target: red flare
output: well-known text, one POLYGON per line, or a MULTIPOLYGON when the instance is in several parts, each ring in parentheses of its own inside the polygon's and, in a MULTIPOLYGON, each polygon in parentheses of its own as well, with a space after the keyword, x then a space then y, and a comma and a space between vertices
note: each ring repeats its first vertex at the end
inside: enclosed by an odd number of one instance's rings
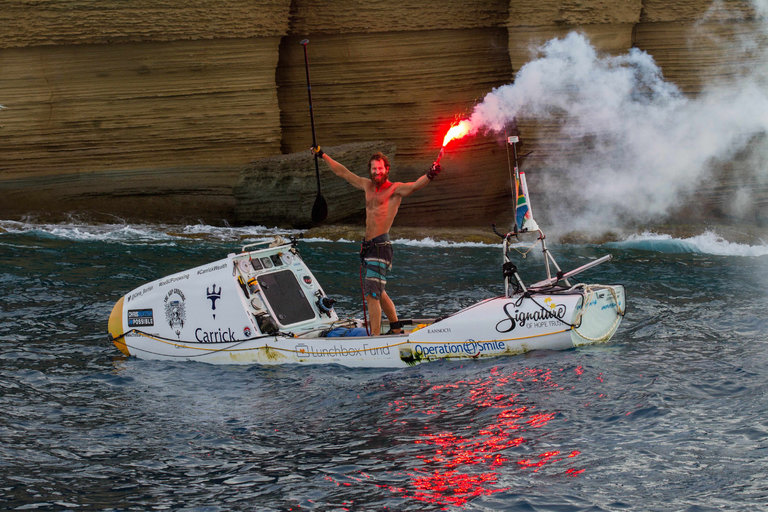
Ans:
POLYGON ((445 149, 445 147, 443 146, 440 151, 437 158, 436 159, 433 164, 434 165, 440 164, 439 163, 444 153, 445 149))
POLYGON ((444 138, 442 146, 444 147, 451 141, 455 139, 461 138, 467 135, 470 131, 471 126, 468 120, 463 120, 450 127, 444 138))

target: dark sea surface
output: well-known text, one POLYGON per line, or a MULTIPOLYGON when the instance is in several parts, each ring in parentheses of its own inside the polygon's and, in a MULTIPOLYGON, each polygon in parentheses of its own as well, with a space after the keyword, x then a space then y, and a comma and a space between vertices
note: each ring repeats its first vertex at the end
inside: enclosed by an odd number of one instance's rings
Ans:
MULTIPOLYGON (((224 257, 263 233, 259 229, 71 224, 47 225, 3 221, 0 225, 0 504, 1 510, 400 511, 460 510, 475 511, 751 511, 768 509, 768 245, 731 244, 708 232, 686 240, 648 234, 601 246, 549 244, 562 267, 570 269, 608 252, 615 259, 579 276, 585 282, 625 284, 629 311, 611 342, 572 350, 466 362, 437 362, 401 370, 350 369, 339 366, 218 366, 192 362, 158 362, 124 358, 106 337, 107 318, 116 299, 146 281, 224 257)), ((402 316, 436 316, 502 293, 500 247, 425 241, 397 241, 390 290, 402 316)), ((342 313, 361 314, 356 242, 301 241, 301 253, 342 313)), ((517 262, 529 283, 542 277, 539 256, 517 262)))

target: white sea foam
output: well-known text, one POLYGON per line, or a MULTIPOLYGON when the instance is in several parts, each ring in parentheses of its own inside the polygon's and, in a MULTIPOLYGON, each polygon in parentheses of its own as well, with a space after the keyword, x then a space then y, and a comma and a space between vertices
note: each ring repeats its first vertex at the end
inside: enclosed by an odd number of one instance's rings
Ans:
POLYGON ((326 243, 330 242, 349 243, 355 243, 359 244, 361 242, 358 240, 350 240, 342 238, 336 240, 332 240, 328 238, 318 237, 301 237, 301 241, 308 243, 326 243))
POLYGON ((112 224, 97 224, 75 221, 59 223, 41 223, 29 221, 0 220, 0 230, 9 233, 34 233, 51 237, 76 241, 135 242, 167 242, 200 238, 208 240, 225 241, 241 241, 246 242, 278 235, 286 236, 299 233, 299 230, 289 230, 259 226, 235 227, 200 224, 190 225, 116 223, 112 224))
MULTIPOLYGON (((447 248, 470 247, 487 247, 495 245, 480 242, 460 241, 436 240, 430 237, 426 237, 421 239, 397 238, 392 237, 392 245, 401 245, 415 247, 442 247, 447 248)), ((301 238, 302 241, 308 243, 314 243, 333 242, 351 244, 360 244, 360 240, 351 240, 343 238, 333 240, 326 238, 312 237, 310 238, 301 238)))
MULTIPOLYGON (((19 234, 28 233, 71 241, 170 244, 182 241, 201 240, 219 242, 231 242, 241 245, 267 239, 277 235, 283 236, 300 235, 301 231, 257 226, 235 227, 200 224, 190 225, 148 224, 92 224, 76 222, 64 223, 41 223, 0 220, 0 233, 19 234)), ((706 231, 698 235, 687 238, 676 238, 670 235, 648 232, 631 235, 623 240, 605 244, 607 248, 637 249, 667 253, 697 253, 728 256, 768 256, 768 244, 761 241, 754 245, 731 242, 712 231, 706 231)), ((466 241, 435 240, 431 236, 419 239, 403 238, 393 238, 393 244, 414 247, 437 248, 495 248, 501 244, 466 241)), ((331 239, 319 237, 301 238, 304 243, 324 243, 333 242, 349 244, 359 244, 359 240, 331 239)), ((525 252, 530 247, 531 243, 518 243, 511 246, 525 252)))
POLYGON ((490 245, 488 244, 480 242, 436 240, 430 237, 426 237, 422 239, 394 239, 392 243, 402 245, 417 247, 444 247, 448 248, 459 247, 487 247, 490 245))
MULTIPOLYGON (((198 239, 210 241, 233 242, 242 245, 266 239, 279 235, 286 237, 293 235, 301 235, 303 231, 261 226, 232 227, 228 226, 215 226, 204 224, 184 225, 162 224, 131 224, 127 223, 97 224, 75 221, 59 223, 42 223, 26 221, 0 220, 0 233, 31 233, 74 241, 98 241, 132 243, 173 243, 178 241, 198 239)), ((394 238, 393 244, 417 247, 443 247, 447 248, 468 247, 485 247, 497 245, 479 242, 436 240, 428 236, 420 239, 394 238)), ((359 244, 361 240, 335 239, 320 237, 300 238, 304 243, 322 243, 333 242, 353 244, 359 244)))
POLYGON ((607 247, 613 248, 646 250, 654 252, 669 253, 688 253, 707 254, 721 256, 758 257, 768 255, 768 243, 762 243, 755 245, 731 242, 711 230, 701 234, 686 238, 676 238, 669 235, 646 232, 629 236, 625 240, 606 244, 607 247))

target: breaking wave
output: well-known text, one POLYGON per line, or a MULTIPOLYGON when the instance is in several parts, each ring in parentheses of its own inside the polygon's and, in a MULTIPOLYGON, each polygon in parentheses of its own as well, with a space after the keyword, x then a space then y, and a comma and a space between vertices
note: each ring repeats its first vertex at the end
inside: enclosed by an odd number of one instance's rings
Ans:
MULTIPOLYGON (((293 235, 301 236, 304 231, 261 226, 230 227, 201 224, 188 225, 115 223, 111 224, 92 224, 84 222, 40 223, 25 221, 0 220, 0 238, 4 234, 30 234, 64 240, 92 242, 100 241, 122 243, 173 244, 184 241, 197 240, 226 243, 243 244, 279 235, 286 237, 293 235)), ((630 235, 623 240, 602 244, 608 249, 632 249, 663 253, 693 253, 729 256, 757 257, 768 255, 768 244, 759 239, 755 245, 728 241, 715 232, 709 230, 697 235, 682 239, 671 235, 647 232, 630 235)), ((393 244, 412 247, 443 248, 492 247, 498 245, 483 242, 438 240, 428 236, 420 239, 404 238, 393 238, 393 244)), ((320 237, 300 238, 305 244, 333 242, 359 244, 359 240, 340 239, 336 240, 320 237)))
POLYGON ((286 236, 300 233, 300 231, 256 226, 237 227, 200 224, 190 225, 116 223, 110 224, 95 224, 83 222, 43 223, 24 221, 0 220, 0 233, 23 234, 27 233, 75 241, 97 241, 135 243, 173 242, 182 240, 199 239, 227 242, 234 241, 238 242, 278 235, 286 236))
POLYGON ((707 254, 719 256, 729 256, 758 257, 768 255, 768 243, 753 245, 728 241, 713 231, 706 231, 701 234, 686 238, 676 238, 667 234, 659 234, 647 232, 640 234, 631 235, 623 241, 606 243, 605 247, 620 249, 635 249, 667 254, 680 253, 707 254))

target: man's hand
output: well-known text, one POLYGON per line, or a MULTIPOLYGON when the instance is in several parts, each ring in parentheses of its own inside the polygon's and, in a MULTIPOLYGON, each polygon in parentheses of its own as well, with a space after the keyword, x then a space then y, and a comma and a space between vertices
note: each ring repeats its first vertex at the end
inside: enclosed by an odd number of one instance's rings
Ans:
POLYGON ((430 181, 434 179, 441 171, 441 166, 437 163, 433 163, 433 164, 430 169, 427 173, 426 175, 427 177, 430 181))
POLYGON ((313 155, 319 157, 317 158, 322 158, 324 154, 324 151, 322 150, 320 146, 312 146, 310 150, 313 155))

